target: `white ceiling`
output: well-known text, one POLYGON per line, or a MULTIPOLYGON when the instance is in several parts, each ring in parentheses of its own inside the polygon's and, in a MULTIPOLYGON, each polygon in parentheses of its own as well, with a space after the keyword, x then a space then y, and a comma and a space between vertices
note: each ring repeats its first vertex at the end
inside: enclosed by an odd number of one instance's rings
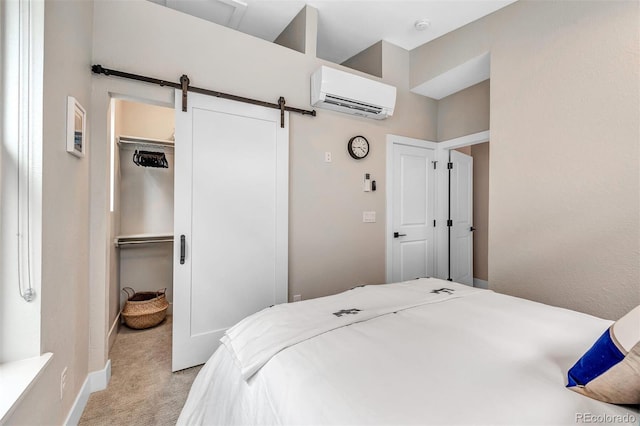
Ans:
POLYGON ((307 1, 295 0, 149 0, 156 3, 236 29, 240 31, 272 42, 307 3, 318 10, 318 28, 317 57, 336 63, 340 63, 379 41, 383 40, 408 50, 430 41, 506 6, 517 0, 416 0, 412 1, 396 0, 311 0, 307 1), (413 24, 420 19, 429 19, 430 25, 425 31, 417 31, 413 24))

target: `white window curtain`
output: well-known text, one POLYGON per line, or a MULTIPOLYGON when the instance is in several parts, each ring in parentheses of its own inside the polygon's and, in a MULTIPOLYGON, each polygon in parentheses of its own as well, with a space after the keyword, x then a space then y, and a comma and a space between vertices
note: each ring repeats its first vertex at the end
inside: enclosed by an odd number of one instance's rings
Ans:
POLYGON ((1 120, 2 136, 0 155, 0 362, 8 362, 40 354, 40 312, 39 293, 42 162, 42 120, 44 5, 43 0, 7 0, 0 3, 1 77, 1 120))

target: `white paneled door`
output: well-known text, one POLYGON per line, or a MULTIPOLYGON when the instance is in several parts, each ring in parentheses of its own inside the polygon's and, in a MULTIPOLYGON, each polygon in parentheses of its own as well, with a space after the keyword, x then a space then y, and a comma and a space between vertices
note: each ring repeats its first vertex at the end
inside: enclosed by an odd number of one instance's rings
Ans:
POLYGON ((450 229, 450 276, 453 281, 468 285, 473 286, 473 158, 458 151, 450 150, 450 162, 452 166, 450 173, 450 217, 452 225, 450 229))
POLYGON ((288 213, 288 113, 285 113, 285 128, 280 128, 280 111, 233 101, 196 94, 189 94, 187 111, 183 113, 181 91, 176 91, 175 193, 174 245, 173 371, 204 363, 216 349, 225 330, 246 316, 277 303, 287 302, 288 213))
POLYGON ((434 181, 435 175, 433 167, 434 153, 433 149, 416 146, 393 143, 393 153, 391 179, 392 190, 391 227, 391 281, 395 282, 409 280, 422 277, 434 276, 435 255, 434 234, 434 214, 435 186, 434 181))

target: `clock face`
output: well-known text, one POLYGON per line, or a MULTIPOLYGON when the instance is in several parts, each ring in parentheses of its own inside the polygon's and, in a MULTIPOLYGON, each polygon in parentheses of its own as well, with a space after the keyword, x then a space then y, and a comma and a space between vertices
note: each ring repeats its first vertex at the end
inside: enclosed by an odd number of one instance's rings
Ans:
POLYGON ((350 156, 355 159, 363 159, 368 155, 369 151, 369 144, 367 140, 364 136, 355 136, 349 140, 348 146, 347 146, 350 156))

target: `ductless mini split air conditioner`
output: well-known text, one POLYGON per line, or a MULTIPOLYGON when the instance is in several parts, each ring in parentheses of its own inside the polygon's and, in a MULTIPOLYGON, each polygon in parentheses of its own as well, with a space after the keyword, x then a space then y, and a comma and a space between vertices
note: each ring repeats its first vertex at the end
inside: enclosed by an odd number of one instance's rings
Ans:
POLYGON ((387 84, 324 66, 322 66, 311 75, 311 104, 317 107, 375 119, 383 119, 393 115, 396 97, 396 88, 387 84))

